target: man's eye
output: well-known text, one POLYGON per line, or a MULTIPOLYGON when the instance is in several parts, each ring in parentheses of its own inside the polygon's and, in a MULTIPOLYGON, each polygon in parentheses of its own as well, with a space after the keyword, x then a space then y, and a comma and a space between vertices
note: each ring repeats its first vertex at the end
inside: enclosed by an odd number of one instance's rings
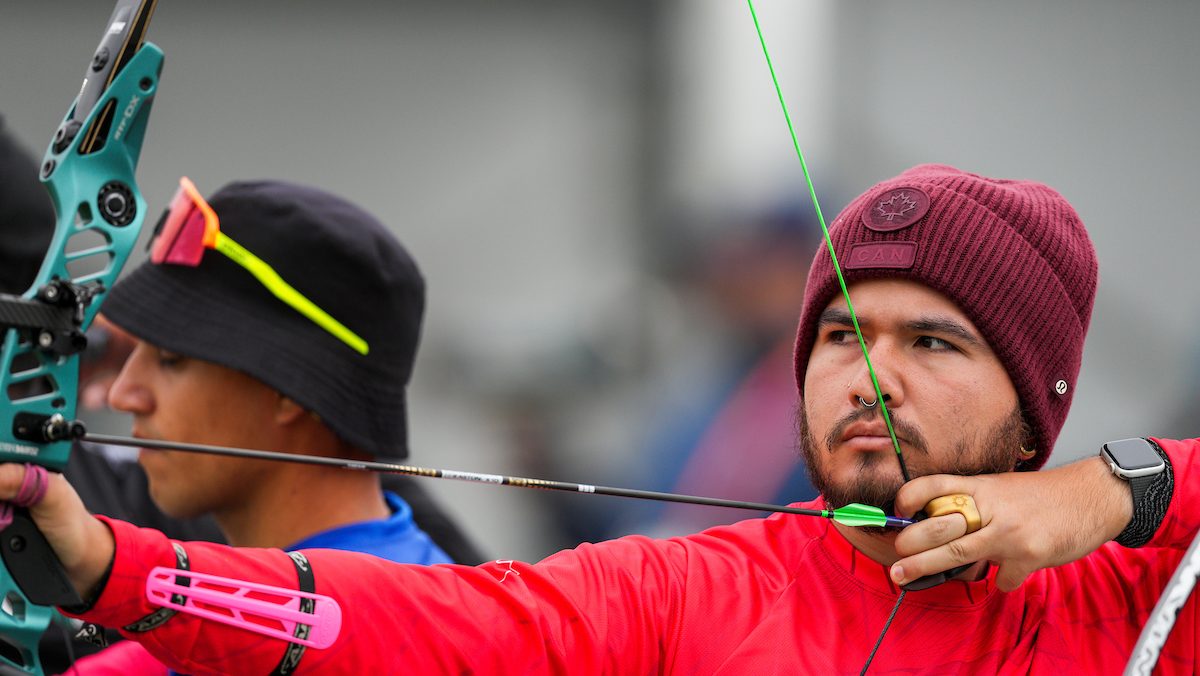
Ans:
POLYGON ((853 331, 845 330, 835 330, 828 333, 828 341, 832 343, 840 343, 856 341, 856 336, 853 331))
POLYGON ((160 349, 158 352, 158 361, 161 367, 174 367, 179 365, 186 359, 183 355, 169 351, 160 349))
POLYGON ((930 336, 922 336, 915 341, 918 346, 934 351, 950 351, 956 349, 954 345, 942 339, 930 336))

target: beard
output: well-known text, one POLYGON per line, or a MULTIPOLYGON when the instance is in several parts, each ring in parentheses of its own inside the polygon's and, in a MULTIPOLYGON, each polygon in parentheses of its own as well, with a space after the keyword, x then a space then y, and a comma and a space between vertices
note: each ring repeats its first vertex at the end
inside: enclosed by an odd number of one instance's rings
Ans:
MULTIPOLYGON (((859 455, 857 477, 849 483, 836 483, 822 464, 831 457, 831 450, 849 425, 883 415, 879 409, 861 409, 839 421, 833 426, 820 445, 813 434, 802 402, 798 414, 801 448, 811 482, 824 498, 829 509, 836 509, 851 503, 879 506, 886 514, 895 514, 895 497, 904 482, 898 460, 889 453, 865 453, 859 455), (879 469, 889 462, 896 468, 894 478, 879 479, 879 469)), ((913 452, 905 458, 911 477, 932 474, 976 475, 1010 472, 1016 465, 1018 449, 1027 444, 1032 434, 1019 409, 1015 407, 1012 412, 989 430, 965 435, 953 443, 953 450, 945 463, 936 467, 929 465, 929 446, 919 430, 889 412, 897 438, 903 440, 913 452), (913 460, 919 456, 921 469, 914 469, 913 460)), ((860 530, 877 533, 889 532, 889 529, 869 527, 860 530)))

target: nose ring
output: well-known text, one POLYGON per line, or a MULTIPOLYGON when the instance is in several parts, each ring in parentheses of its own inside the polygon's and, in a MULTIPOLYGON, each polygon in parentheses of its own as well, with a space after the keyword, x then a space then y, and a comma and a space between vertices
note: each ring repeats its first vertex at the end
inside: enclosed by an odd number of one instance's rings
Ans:
POLYGON ((857 396, 858 400, 861 405, 865 408, 870 409, 874 408, 878 404, 878 399, 873 400, 869 403, 860 396, 857 396))

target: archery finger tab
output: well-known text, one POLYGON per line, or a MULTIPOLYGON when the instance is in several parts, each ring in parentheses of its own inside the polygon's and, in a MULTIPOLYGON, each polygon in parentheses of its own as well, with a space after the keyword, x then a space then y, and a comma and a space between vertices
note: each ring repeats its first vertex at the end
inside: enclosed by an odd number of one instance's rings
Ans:
POLYGON ((978 531, 982 526, 982 518, 973 497, 967 494, 958 493, 935 498, 926 504, 924 511, 930 518, 955 513, 962 515, 966 522, 967 534, 978 531))

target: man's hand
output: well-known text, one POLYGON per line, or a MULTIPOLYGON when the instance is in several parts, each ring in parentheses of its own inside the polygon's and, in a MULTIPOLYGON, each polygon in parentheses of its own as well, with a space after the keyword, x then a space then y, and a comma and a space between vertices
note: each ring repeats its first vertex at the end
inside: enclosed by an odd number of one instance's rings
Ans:
POLYGON ((958 513, 927 519, 900 532, 895 543, 896 551, 902 558, 891 567, 892 580, 901 584, 966 563, 988 561, 999 566, 996 584, 1003 592, 1018 588, 1034 571, 1067 563, 1083 557, 1118 535, 1132 519, 1132 502, 1129 484, 1113 475, 1101 458, 1094 457, 1051 470, 972 476, 933 475, 916 478, 902 487, 895 500, 899 516, 911 516, 932 499, 959 492, 973 496, 981 515, 982 529, 967 535, 965 519, 958 513))
MULTIPOLYGON (((31 516, 57 554, 80 597, 86 599, 90 598, 114 557, 115 543, 109 528, 89 513, 76 492, 61 474, 48 473, 49 484, 45 495, 39 503, 28 508, 31 516)), ((23 464, 0 464, 0 500, 9 500, 17 495, 27 470, 23 464)))

